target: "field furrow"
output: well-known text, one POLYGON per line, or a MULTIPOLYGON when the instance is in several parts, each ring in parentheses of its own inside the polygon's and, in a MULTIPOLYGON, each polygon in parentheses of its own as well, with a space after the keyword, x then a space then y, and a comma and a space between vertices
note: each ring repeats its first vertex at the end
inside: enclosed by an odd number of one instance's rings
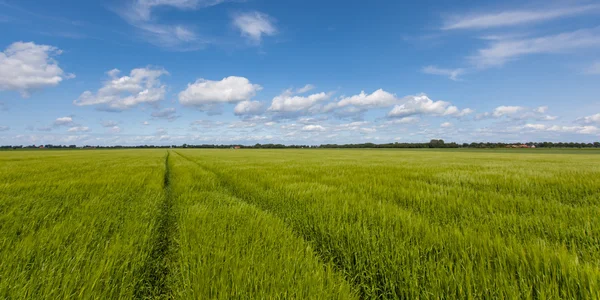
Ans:
POLYGON ((170 152, 166 152, 163 182, 164 198, 160 206, 160 210, 157 216, 157 225, 154 231, 151 241, 151 249, 149 255, 139 273, 140 279, 135 288, 135 298, 151 299, 167 299, 172 298, 173 292, 169 284, 170 276, 171 261, 174 250, 174 237, 176 234, 176 218, 175 205, 171 188, 171 177, 170 152))
POLYGON ((195 163, 182 156, 175 154, 172 172, 173 192, 177 194, 177 201, 182 208, 179 212, 177 224, 179 231, 177 237, 179 244, 178 261, 174 271, 174 286, 178 288, 177 296, 186 299, 276 298, 287 299, 355 299, 354 291, 330 265, 319 260, 310 245, 293 234, 284 222, 270 214, 244 202, 232 195, 215 174, 202 168, 195 163))

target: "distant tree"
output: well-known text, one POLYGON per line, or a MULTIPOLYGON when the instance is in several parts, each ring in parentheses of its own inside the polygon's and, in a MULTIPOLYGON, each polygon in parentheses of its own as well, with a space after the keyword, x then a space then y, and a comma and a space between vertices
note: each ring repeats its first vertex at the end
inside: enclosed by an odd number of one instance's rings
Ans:
POLYGON ((430 139, 429 146, 431 148, 443 148, 445 144, 443 140, 442 139, 436 140, 438 139, 432 139, 431 141, 430 139))

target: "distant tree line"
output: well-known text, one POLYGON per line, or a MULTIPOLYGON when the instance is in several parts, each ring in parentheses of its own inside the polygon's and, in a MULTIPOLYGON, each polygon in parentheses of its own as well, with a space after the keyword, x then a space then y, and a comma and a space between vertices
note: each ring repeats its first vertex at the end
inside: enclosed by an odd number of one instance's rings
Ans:
POLYGON ((389 143, 379 144, 371 143, 347 144, 298 145, 268 144, 243 145, 233 144, 208 144, 194 145, 190 144, 176 145, 147 145, 127 146, 117 145, 113 146, 87 145, 80 147, 73 145, 54 145, 50 144, 44 145, 12 145, 0 146, 0 149, 35 149, 39 148, 50 149, 120 149, 131 148, 135 149, 144 148, 190 148, 221 149, 240 148, 263 149, 277 149, 292 148, 296 149, 305 148, 600 148, 600 142, 588 143, 564 142, 537 142, 515 143, 496 143, 490 142, 482 143, 464 143, 460 144, 452 142, 446 143, 440 139, 433 139, 426 143, 389 143))

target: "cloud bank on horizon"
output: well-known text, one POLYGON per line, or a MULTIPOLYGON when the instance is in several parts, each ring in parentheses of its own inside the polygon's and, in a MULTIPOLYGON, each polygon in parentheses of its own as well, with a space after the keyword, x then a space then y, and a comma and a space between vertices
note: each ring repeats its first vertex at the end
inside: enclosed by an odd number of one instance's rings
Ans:
POLYGON ((264 143, 302 144, 419 141, 441 138, 458 142, 487 141, 598 141, 600 137, 600 97, 597 83, 600 77, 600 4, 591 1, 540 3, 480 3, 476 8, 458 3, 446 12, 421 4, 352 5, 326 4, 310 1, 292 4, 218 0, 129 0, 107 4, 102 1, 79 2, 70 0, 60 3, 71 7, 69 14, 52 6, 53 1, 37 6, 18 1, 1 1, 0 26, 14 29, 0 39, 0 144, 82 144, 105 145, 237 143, 245 144, 264 143), (377 20, 362 15, 378 13, 377 20), (339 11, 341 16, 331 17, 330 11, 339 11), (360 14, 350 21, 342 16, 360 14), (26 15, 31 23, 19 22, 26 15), (316 21, 307 24, 308 15, 316 21))

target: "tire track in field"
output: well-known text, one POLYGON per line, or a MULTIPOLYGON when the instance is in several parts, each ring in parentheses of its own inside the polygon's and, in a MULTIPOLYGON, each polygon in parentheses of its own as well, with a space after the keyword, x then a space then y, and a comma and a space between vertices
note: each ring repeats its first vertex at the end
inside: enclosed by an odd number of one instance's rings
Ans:
POLYGON ((279 216, 268 210, 267 210, 260 206, 246 200, 243 195, 236 188, 236 187, 219 172, 203 165, 200 163, 176 151, 173 151, 179 156, 198 166, 201 169, 214 175, 223 185, 223 187, 227 193, 240 201, 249 205, 273 217, 282 221, 288 228, 296 237, 312 247, 314 254, 323 265, 323 268, 327 268, 328 261, 334 268, 334 273, 343 280, 355 291, 360 291, 360 288, 350 280, 343 271, 344 267, 339 265, 320 249, 300 232, 279 216))
POLYGON ((174 244, 173 235, 176 227, 173 200, 170 185, 171 176, 169 163, 170 151, 168 151, 165 160, 165 170, 163 182, 163 186, 165 195, 163 201, 160 205, 160 210, 157 219, 157 225, 151 239, 152 248, 140 272, 140 281, 136 284, 134 294, 135 298, 140 299, 169 299, 173 298, 168 283, 169 271, 169 263, 173 252, 174 244))

